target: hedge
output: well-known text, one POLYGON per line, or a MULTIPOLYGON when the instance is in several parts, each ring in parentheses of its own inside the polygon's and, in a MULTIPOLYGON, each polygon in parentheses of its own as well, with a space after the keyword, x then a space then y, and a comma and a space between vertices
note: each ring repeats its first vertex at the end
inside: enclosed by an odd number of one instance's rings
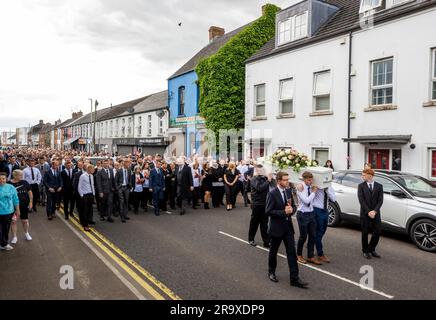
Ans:
POLYGON ((254 54, 270 40, 275 34, 275 29, 276 13, 281 9, 274 5, 266 5, 264 15, 246 27, 228 42, 215 54, 200 61, 196 69, 199 80, 200 94, 200 100, 199 104, 201 116, 205 118, 207 128, 213 130, 216 134, 221 129, 237 129, 244 128, 245 116, 245 61, 254 54))

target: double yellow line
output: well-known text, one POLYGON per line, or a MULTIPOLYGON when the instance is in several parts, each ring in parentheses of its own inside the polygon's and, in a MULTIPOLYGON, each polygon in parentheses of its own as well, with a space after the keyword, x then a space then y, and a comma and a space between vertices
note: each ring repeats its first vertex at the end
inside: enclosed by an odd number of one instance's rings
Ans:
MULTIPOLYGON (((76 216, 69 220, 72 225, 75 226, 78 231, 84 234, 99 248, 104 252, 133 279, 156 300, 183 300, 166 286, 147 271, 124 252, 94 228, 90 228, 92 232, 85 232, 82 226, 80 225, 76 216), (145 281, 146 278, 149 282, 145 281)), ((63 208, 60 208, 60 212, 64 214, 63 208)))

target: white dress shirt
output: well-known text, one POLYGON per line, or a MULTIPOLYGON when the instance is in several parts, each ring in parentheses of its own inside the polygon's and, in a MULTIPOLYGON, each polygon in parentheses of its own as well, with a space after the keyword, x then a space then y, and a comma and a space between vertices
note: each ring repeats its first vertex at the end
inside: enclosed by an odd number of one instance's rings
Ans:
POLYGON ((93 194, 95 197, 94 176, 87 173, 83 173, 80 177, 79 181, 78 190, 79 193, 81 197, 82 197, 87 194, 93 194))
POLYGON ((315 197, 312 204, 313 204, 313 207, 321 209, 324 209, 325 194, 327 193, 328 199, 333 202, 337 201, 336 200, 336 195, 334 190, 331 186, 327 189, 317 189, 319 190, 315 193, 315 197))
POLYGON ((367 182, 367 183, 369 190, 373 190, 372 191, 374 190, 374 181, 370 182, 367 182))
POLYGON ((41 184, 42 178, 42 176, 40 170, 34 167, 26 167, 23 171, 23 179, 31 185, 34 184, 41 184), (32 169, 33 171, 33 180, 32 177, 32 169))
POLYGON ((304 189, 302 192, 298 191, 297 194, 299 201, 299 206, 298 211, 305 213, 309 212, 313 212, 313 202, 315 198, 316 194, 316 193, 312 192, 311 187, 312 186, 306 186, 308 185, 304 184, 303 183, 304 189), (310 196, 309 194, 310 191, 310 196))

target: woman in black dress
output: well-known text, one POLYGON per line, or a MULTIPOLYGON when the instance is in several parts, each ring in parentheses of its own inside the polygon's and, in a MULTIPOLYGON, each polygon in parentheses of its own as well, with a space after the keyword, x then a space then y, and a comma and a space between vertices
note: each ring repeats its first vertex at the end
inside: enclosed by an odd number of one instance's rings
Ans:
MULTIPOLYGON (((32 210, 33 196, 29 183, 23 180, 23 171, 19 170, 15 170, 12 174, 13 178, 9 183, 14 186, 17 192, 19 201, 20 211, 20 218, 25 234, 25 239, 30 242, 32 239, 29 233, 29 220, 28 215, 31 208, 32 210)), ((17 234, 17 228, 18 218, 15 214, 13 217, 11 226, 12 236, 11 244, 15 245, 18 241, 17 234)))
POLYGON ((235 206, 236 202, 236 198, 238 191, 238 180, 240 176, 240 173, 238 169, 236 169, 236 165, 234 162, 230 162, 228 168, 225 172, 224 177, 225 188, 227 208, 227 211, 231 211, 235 206))
POLYGON ((203 167, 202 186, 202 190, 204 194, 204 207, 206 210, 210 209, 209 204, 211 197, 212 191, 212 187, 213 189, 212 183, 214 179, 213 177, 211 168, 210 168, 208 163, 205 163, 203 167))

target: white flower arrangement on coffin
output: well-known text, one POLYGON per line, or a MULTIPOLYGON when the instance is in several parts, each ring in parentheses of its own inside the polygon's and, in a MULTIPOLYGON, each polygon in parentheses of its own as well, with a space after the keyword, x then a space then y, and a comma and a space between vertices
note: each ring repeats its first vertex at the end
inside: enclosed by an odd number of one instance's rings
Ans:
POLYGON ((291 149, 280 149, 271 156, 269 160, 273 167, 277 169, 289 172, 291 170, 296 173, 299 173, 306 168, 319 166, 315 160, 311 160, 308 156, 303 153, 300 153, 295 150, 291 149))

